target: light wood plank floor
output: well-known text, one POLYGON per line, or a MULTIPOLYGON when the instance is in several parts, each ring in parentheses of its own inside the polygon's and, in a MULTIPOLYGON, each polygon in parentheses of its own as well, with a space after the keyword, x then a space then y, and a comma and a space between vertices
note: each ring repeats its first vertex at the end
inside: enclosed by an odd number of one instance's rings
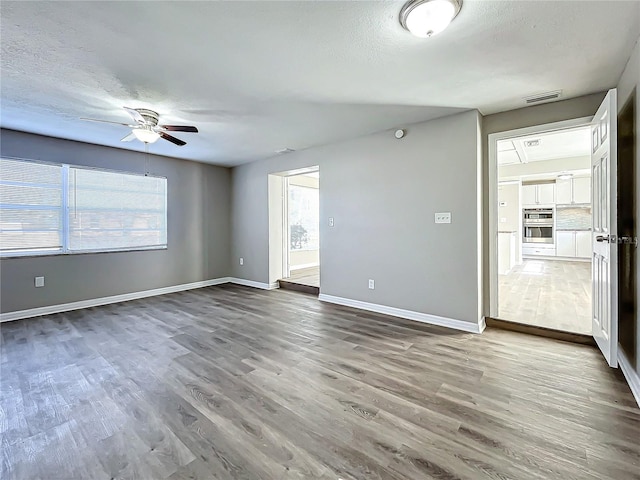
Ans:
POLYGON ((591 263, 554 260, 524 259, 523 264, 514 267, 508 275, 499 275, 499 319, 574 333, 591 335, 591 263))
POLYGON ((319 266, 315 267, 311 267, 297 270, 290 271, 290 277, 286 279, 286 281, 303 285, 311 286, 316 287, 320 287, 320 267, 319 266))
POLYGON ((640 413, 619 371, 608 368, 595 348, 505 331, 488 329, 483 335, 466 334, 323 303, 310 296, 287 291, 268 291, 225 285, 9 323, 1 325, 0 416, 3 479, 329 479, 506 479, 621 480, 637 478, 640 471, 640 413))

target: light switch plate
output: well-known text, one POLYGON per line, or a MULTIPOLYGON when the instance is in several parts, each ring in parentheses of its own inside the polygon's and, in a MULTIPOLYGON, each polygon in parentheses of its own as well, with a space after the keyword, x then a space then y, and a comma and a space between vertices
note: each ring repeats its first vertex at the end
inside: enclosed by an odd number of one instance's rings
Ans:
POLYGON ((451 223, 451 212, 438 212, 440 213, 435 213, 435 223, 451 223))
POLYGON ((44 287, 44 276, 38 276, 40 277, 35 277, 34 281, 35 287, 44 287))

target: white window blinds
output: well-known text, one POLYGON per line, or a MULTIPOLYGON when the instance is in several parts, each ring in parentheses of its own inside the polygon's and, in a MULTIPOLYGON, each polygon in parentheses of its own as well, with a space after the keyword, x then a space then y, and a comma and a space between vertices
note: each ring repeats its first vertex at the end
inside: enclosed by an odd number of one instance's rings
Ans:
POLYGON ((63 225, 63 166, 45 164, 0 158, 0 253, 6 254, 19 253, 27 253, 37 251, 55 252, 63 249, 62 229, 63 225))
POLYGON ((69 167, 69 196, 68 200, 69 230, 68 247, 70 251, 95 251, 165 247, 167 243, 167 181, 163 178, 71 167, 69 167))
POLYGON ((0 158, 0 256, 13 256, 60 253, 102 252, 107 251, 167 248, 167 182, 166 178, 62 165, 55 165, 15 159, 0 158))

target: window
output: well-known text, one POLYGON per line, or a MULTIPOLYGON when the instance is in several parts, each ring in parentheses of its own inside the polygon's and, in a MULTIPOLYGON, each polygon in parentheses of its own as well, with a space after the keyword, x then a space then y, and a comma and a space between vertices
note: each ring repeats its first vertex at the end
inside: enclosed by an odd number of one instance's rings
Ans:
POLYGON ((129 249, 167 246, 166 211, 166 179, 162 178, 71 167, 69 171, 68 247, 69 251, 99 251, 115 249, 129 249))
POLYGON ((1 254, 40 252, 59 252, 63 249, 62 228, 63 223, 62 204, 63 166, 13 160, 1 158, 0 163, 0 250, 1 254))
POLYGON ((290 250, 317 250, 319 247, 319 189, 295 185, 289 185, 289 197, 288 201, 290 232, 290 250))
POLYGON ((167 182, 165 178, 63 165, 55 165, 1 158, 0 163, 0 254, 4 256, 55 253, 72 253, 167 248, 167 182))

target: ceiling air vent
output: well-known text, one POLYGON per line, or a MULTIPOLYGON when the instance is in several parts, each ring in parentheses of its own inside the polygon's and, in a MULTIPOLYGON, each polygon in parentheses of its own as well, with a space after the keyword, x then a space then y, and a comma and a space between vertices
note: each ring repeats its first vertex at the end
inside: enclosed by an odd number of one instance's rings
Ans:
POLYGON ((532 104, 546 102, 558 99, 562 95, 562 90, 557 90, 555 91, 542 93, 534 95, 529 96, 524 98, 526 104, 532 104))
POLYGON ((527 147, 536 147, 540 145, 540 140, 538 139, 534 139, 536 140, 529 140, 524 142, 524 145, 527 147))
POLYGON ((295 151, 294 149, 288 148, 284 148, 275 151, 276 154, 282 154, 291 153, 295 151))

